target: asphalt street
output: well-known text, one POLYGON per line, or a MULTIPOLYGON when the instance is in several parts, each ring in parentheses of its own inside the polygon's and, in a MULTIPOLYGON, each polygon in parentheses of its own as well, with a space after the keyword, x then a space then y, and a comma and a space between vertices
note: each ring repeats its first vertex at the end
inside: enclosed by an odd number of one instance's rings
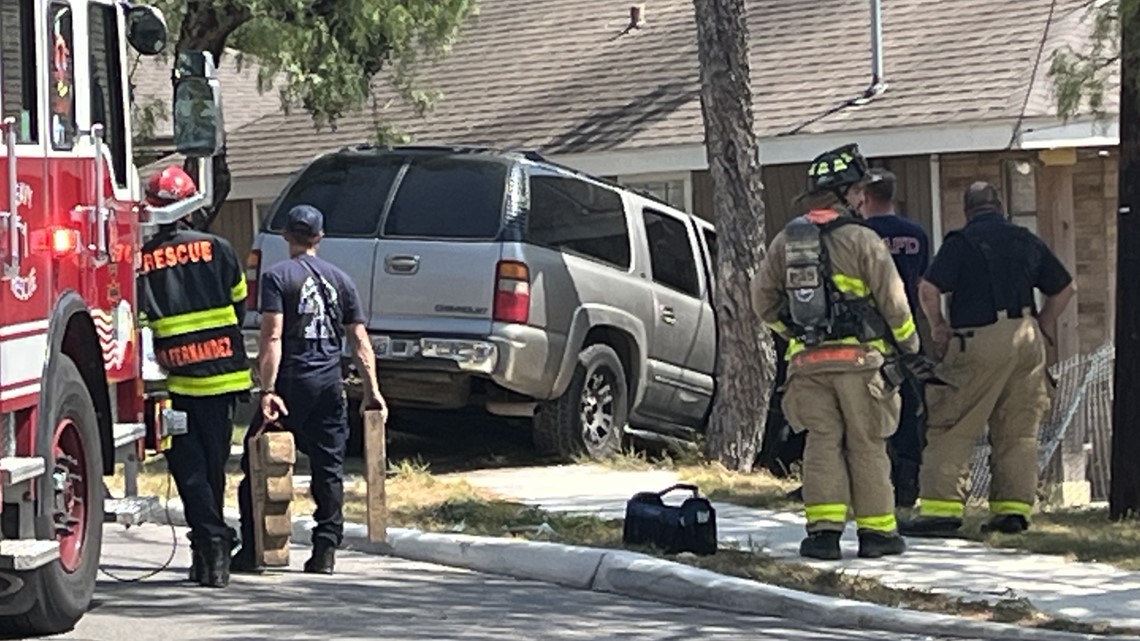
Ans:
MULTIPOLYGON (((870 640, 884 638, 883 633, 816 628, 793 622, 673 606, 353 552, 341 552, 336 576, 306 576, 299 570, 308 554, 307 546, 294 547, 290 569, 257 577, 236 576, 226 591, 194 587, 182 581, 190 560, 184 530, 178 529, 179 549, 170 568, 142 581, 126 584, 101 575, 94 607, 71 633, 51 638, 96 641, 256 640, 307 639, 463 640, 484 641, 555 639, 738 640, 742 638, 794 641, 870 640)), ((124 580, 141 576, 164 564, 170 553, 172 536, 169 526, 148 525, 129 529, 107 524, 105 531, 104 568, 124 580)), ((937 638, 889 636, 893 639, 914 641, 937 638)))

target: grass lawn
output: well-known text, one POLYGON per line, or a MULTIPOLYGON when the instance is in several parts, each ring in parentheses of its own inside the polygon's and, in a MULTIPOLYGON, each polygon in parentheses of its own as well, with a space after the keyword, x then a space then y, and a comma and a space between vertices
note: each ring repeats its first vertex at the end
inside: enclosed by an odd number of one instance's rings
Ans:
MULTIPOLYGON (((622 521, 553 513, 504 499, 461 480, 435 478, 424 465, 403 462, 395 464, 386 483, 390 525, 427 531, 515 537, 615 549, 621 548, 622 521)), ((890 588, 876 580, 775 559, 748 549, 723 549, 711 558, 682 554, 672 560, 725 574, 821 595, 840 596, 883 605, 954 614, 980 619, 1037 627, 1095 633, 1121 632, 1047 616, 1021 601, 1009 600, 993 605, 915 590, 890 588)), ((736 478, 712 467, 689 466, 687 479, 699 482, 707 492, 740 493, 759 501, 778 500, 791 484, 780 482, 766 484, 761 478, 736 478)), ((140 494, 167 496, 167 475, 161 458, 146 466, 139 478, 140 494)), ((362 481, 346 485, 346 519, 356 522, 364 522, 366 489, 362 481)), ((311 513, 313 505, 304 488, 297 489, 292 512, 296 515, 311 513)), ((231 469, 226 503, 236 505, 236 486, 240 476, 231 469)), ((114 493, 122 492, 121 473, 108 483, 114 493)))
MULTIPOLYGON (((1140 520, 1110 522, 1106 510, 1072 510, 1043 508, 1033 515, 1030 531, 1018 536, 980 534, 980 527, 989 517, 985 506, 968 506, 963 536, 993 547, 1064 556, 1075 561, 1108 563, 1129 571, 1140 571, 1140 520)), ((718 464, 679 461, 666 457, 651 460, 643 453, 628 453, 603 463, 609 467, 621 470, 648 469, 667 469, 675 471, 683 481, 697 484, 705 495, 715 501, 745 506, 771 509, 800 510, 803 504, 786 499, 786 494, 800 485, 798 479, 779 479, 764 471, 745 474, 731 471, 718 464)))

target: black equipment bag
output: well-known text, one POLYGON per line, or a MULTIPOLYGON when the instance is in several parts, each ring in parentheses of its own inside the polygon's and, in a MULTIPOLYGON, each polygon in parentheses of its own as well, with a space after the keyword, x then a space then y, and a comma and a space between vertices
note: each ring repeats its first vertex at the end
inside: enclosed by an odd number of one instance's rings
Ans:
POLYGON ((678 484, 660 492, 642 492, 635 495, 627 503, 623 532, 623 543, 627 545, 652 545, 667 554, 689 552, 699 555, 713 555, 717 549, 717 533, 715 509, 707 499, 700 496, 698 486, 689 484, 678 484), (665 505, 662 497, 676 490, 687 490, 693 494, 678 506, 665 505))

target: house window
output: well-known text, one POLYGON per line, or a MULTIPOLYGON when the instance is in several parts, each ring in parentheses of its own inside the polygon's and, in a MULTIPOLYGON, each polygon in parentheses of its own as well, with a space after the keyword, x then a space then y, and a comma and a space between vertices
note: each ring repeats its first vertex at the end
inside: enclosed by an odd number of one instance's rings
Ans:
POLYGON ((632 190, 646 192, 669 205, 681 211, 688 211, 685 179, 673 179, 671 180, 653 180, 649 181, 635 180, 625 180, 621 181, 623 185, 632 190))
POLYGON ((1006 202, 1008 212, 1012 218, 1035 217, 1037 212, 1036 175, 1034 163, 1024 160, 1017 160, 1004 162, 1006 202))

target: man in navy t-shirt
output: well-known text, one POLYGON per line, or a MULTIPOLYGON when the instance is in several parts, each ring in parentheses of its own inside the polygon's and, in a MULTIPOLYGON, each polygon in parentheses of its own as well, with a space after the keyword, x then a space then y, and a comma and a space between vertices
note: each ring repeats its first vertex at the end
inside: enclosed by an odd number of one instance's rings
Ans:
POLYGON ((255 572, 260 570, 252 554, 253 529, 248 460, 249 442, 263 424, 278 422, 293 433, 300 450, 310 458, 312 479, 310 487, 316 506, 312 538, 314 554, 305 565, 305 572, 331 573, 343 535, 343 468, 349 432, 341 363, 344 339, 348 340, 365 380, 366 399, 362 407, 386 408, 377 381, 375 361, 358 292, 348 276, 338 268, 316 256, 317 247, 323 235, 323 215, 315 207, 300 204, 289 211, 283 235, 288 244, 291 259, 271 266, 260 277, 261 336, 259 353, 262 397, 261 407, 248 432, 241 466, 246 476, 239 487, 243 546, 233 564, 235 572, 255 572))
MULTIPOLYGON (((919 304, 917 292, 919 281, 929 265, 929 238, 920 224, 897 215, 894 206, 896 178, 892 172, 881 169, 873 169, 871 182, 865 186, 861 211, 868 225, 875 229, 884 240, 893 257, 897 269, 904 283, 907 298, 914 318, 918 318, 919 304)), ((897 505, 901 507, 913 507, 917 499, 918 487, 918 471, 921 461, 922 444, 921 423, 922 400, 920 387, 905 384, 900 391, 902 404, 898 429, 891 439, 894 484, 897 505)))

